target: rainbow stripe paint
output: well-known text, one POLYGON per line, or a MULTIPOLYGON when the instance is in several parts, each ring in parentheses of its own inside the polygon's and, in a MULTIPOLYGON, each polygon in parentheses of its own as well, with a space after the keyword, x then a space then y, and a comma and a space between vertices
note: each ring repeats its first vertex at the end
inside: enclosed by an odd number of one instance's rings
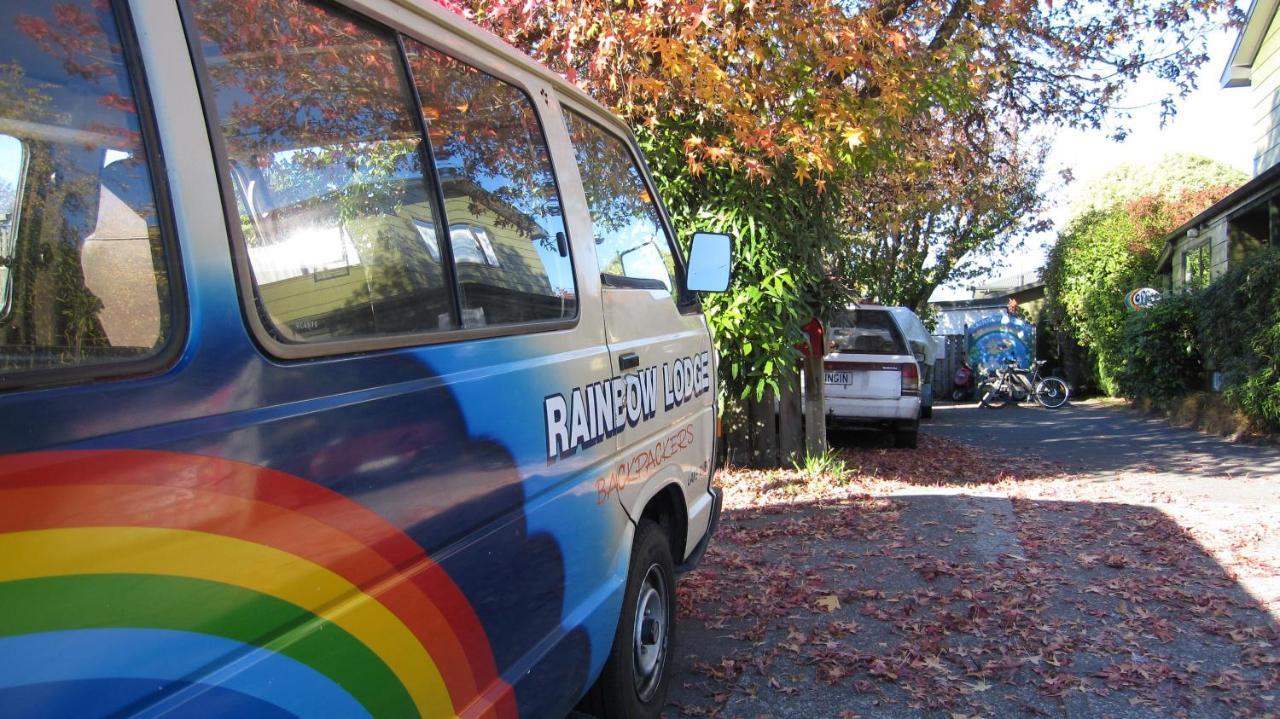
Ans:
POLYGON ((489 642, 468 601, 446 573, 404 533, 358 503, 303 479, 262 467, 203 456, 134 450, 36 452, 5 457, 0 475, 0 707, 15 716, 56 713, 59 705, 78 717, 117 713, 244 716, 516 717, 513 690, 497 675, 489 642))

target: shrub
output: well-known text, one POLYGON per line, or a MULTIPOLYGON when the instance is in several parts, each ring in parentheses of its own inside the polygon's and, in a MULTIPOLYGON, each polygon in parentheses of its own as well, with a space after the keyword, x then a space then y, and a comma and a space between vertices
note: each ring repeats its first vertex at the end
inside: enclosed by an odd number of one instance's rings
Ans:
POLYGON ((1117 394, 1116 374, 1122 366, 1124 345, 1122 334, 1127 313, 1125 297, 1130 290, 1150 283, 1155 263, 1154 248, 1136 245, 1138 229, 1132 218, 1121 208, 1104 211, 1094 210, 1076 218, 1063 230, 1051 252, 1044 276, 1048 297, 1050 319, 1058 322, 1083 346, 1089 348, 1092 361, 1090 376, 1106 394, 1117 394))
POLYGON ((829 477, 839 482, 845 478, 848 473, 849 468, 839 452, 833 449, 829 449, 821 454, 807 454, 802 462, 798 461, 794 465, 796 469, 800 471, 802 477, 808 481, 813 481, 829 477))
POLYGON ((1049 254, 1042 276, 1046 284, 1046 317, 1069 334, 1089 353, 1090 366, 1072 371, 1109 394, 1124 393, 1119 376, 1128 357, 1124 336, 1128 314, 1124 298, 1129 291, 1154 282, 1156 265, 1166 234, 1244 182, 1246 178, 1234 169, 1203 157, 1173 154, 1150 166, 1119 166, 1087 187, 1073 219, 1063 228, 1049 254))
POLYGON ((1116 373, 1116 383, 1121 394, 1132 399, 1148 399, 1158 406, 1167 407, 1176 399, 1198 389, 1203 379, 1202 353, 1197 335, 1198 294, 1179 293, 1167 296, 1151 308, 1138 312, 1131 312, 1125 320, 1121 348, 1123 360, 1116 373))
POLYGON ((1203 292, 1198 322, 1199 334, 1210 367, 1222 373, 1227 400, 1264 428, 1280 431, 1280 249, 1271 248, 1257 252, 1215 282, 1203 292))

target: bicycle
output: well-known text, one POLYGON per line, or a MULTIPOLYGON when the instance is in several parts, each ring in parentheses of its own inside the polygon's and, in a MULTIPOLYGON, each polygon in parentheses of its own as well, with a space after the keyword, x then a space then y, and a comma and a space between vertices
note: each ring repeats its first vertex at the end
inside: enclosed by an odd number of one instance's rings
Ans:
POLYGON ((991 370, 988 375, 988 379, 979 389, 980 402, 978 407, 988 407, 998 400, 1002 405, 1010 400, 1021 402, 1033 397, 1039 405, 1050 409, 1059 408, 1067 402, 1070 390, 1066 382, 1057 377, 1041 377, 1040 371, 1046 360, 1039 360, 1034 363, 1032 370, 1023 369, 1016 366, 1016 361, 1006 361, 1006 367, 991 370))

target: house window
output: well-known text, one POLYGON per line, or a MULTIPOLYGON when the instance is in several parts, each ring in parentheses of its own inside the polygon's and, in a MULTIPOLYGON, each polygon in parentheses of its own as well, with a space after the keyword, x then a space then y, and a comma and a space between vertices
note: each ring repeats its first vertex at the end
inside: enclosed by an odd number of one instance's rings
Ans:
POLYGON ((1210 279, 1211 249, 1207 242, 1196 247, 1187 250, 1183 256, 1184 286, 1191 289, 1198 290, 1208 286, 1210 279))
POLYGON ((487 229, 481 226, 469 224, 453 224, 450 229, 450 233, 455 262, 460 264, 465 263, 484 265, 499 267, 499 261, 487 229))

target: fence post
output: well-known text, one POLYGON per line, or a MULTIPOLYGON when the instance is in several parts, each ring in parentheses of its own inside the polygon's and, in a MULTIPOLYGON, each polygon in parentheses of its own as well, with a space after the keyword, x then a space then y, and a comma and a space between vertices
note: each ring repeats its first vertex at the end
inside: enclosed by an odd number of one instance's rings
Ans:
POLYGON ((778 466, 778 438, 775 408, 775 396, 772 390, 767 389, 758 400, 754 395, 748 401, 750 418, 751 450, 751 465, 760 468, 770 468, 778 466))
POLYGON ((806 443, 805 451, 810 457, 824 454, 828 448, 826 429, 823 372, 823 356, 805 356, 804 386, 805 388, 804 409, 806 443))
POLYGON ((751 438, 751 430, 747 415, 747 401, 735 396, 726 398, 724 405, 722 419, 724 428, 726 445, 726 461, 728 465, 741 467, 746 466, 750 463, 751 438))
POLYGON ((782 385, 779 400, 779 458, 782 466, 793 466, 803 460, 803 452, 804 436, 800 387, 800 372, 786 379, 782 385))

